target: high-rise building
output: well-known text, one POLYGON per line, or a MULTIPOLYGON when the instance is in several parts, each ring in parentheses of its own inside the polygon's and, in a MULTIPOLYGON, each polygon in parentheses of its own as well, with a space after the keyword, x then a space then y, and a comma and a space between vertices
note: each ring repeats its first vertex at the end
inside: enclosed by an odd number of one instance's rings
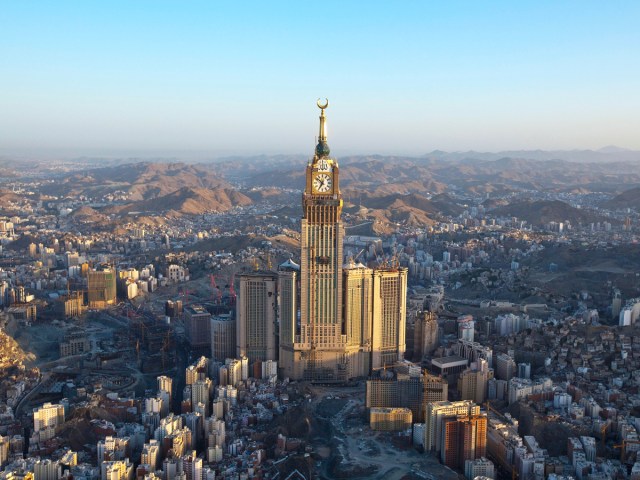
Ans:
POLYGON ((156 439, 152 439, 148 441, 150 442, 144 444, 143 449, 141 455, 141 464, 146 464, 151 466, 154 470, 158 468, 161 457, 160 444, 156 439))
POLYGON ((220 314, 211 317, 211 360, 223 363, 226 358, 234 357, 236 352, 236 324, 235 320, 231 314, 220 314))
POLYGON ((370 379, 366 382, 365 403, 366 408, 384 407, 388 408, 395 407, 409 408, 412 412, 413 422, 423 422, 425 409, 428 402, 446 401, 448 394, 448 384, 444 379, 424 373, 418 376, 411 376, 390 371, 386 371, 375 378, 370 379))
POLYGON ((187 385, 191 385, 199 380, 206 380, 208 377, 209 361, 206 357, 202 356, 195 361, 192 365, 188 366, 185 370, 185 382, 187 385))
POLYGON ((104 440, 100 440, 97 444, 97 454, 98 462, 107 461, 123 460, 129 456, 130 452, 130 437, 121 437, 107 436, 104 440))
POLYGON ((94 270, 88 271, 88 306, 92 309, 103 309, 116 303, 116 274, 115 270, 108 266, 103 265, 94 270))
POLYGON ((10 448, 10 436, 4 436, 0 435, 0 468, 4 468, 7 463, 9 458, 10 448))
POLYGON ((332 157, 327 143, 325 110, 328 104, 317 103, 321 110, 319 136, 313 159, 307 165, 305 187, 302 198, 300 287, 298 304, 297 272, 296 268, 283 268, 278 280, 281 289, 280 326, 280 354, 279 363, 282 375, 297 380, 305 379, 314 382, 343 382, 351 378, 368 376, 372 369, 393 365, 404 358, 405 349, 407 269, 396 266, 391 268, 371 269, 353 262, 343 267, 343 243, 344 229, 341 216, 343 202, 339 187, 339 163, 332 157), (299 303, 300 321, 298 326, 296 309, 299 303))
POLYGON ((405 336, 406 328, 406 306, 407 276, 408 272, 406 268, 374 269, 373 278, 374 313, 373 317, 372 340, 372 369, 394 364, 403 359, 406 346, 405 336))
POLYGON ((489 368, 493 368, 493 352, 491 348, 476 342, 472 342, 460 339, 455 343, 453 344, 452 349, 455 354, 466 359, 470 362, 475 362, 482 358, 487 361, 489 368))
POLYGON ((351 263, 343 267, 343 295, 344 303, 343 314, 346 339, 346 349, 349 360, 350 377, 366 375, 370 372, 371 366, 372 333, 374 312, 373 303, 373 270, 361 264, 351 263))
POLYGON ((237 352, 235 356, 240 357, 246 356, 251 364, 256 361, 277 360, 276 337, 276 309, 277 301, 276 289, 278 277, 275 272, 258 272, 240 275, 240 287, 237 308, 237 352))
POLYGON ((9 304, 9 296, 10 284, 6 281, 2 280, 4 281, 0 281, 0 306, 10 305, 9 304))
POLYGON ((186 337, 190 345, 192 351, 198 354, 209 354, 211 347, 211 314, 201 305, 195 304, 184 308, 184 321, 186 337))
POLYGON ((470 342, 474 342, 475 323, 472 315, 461 315, 457 320, 458 339, 459 338, 470 342))
POLYGON ((292 376, 293 372, 294 344, 296 340, 296 335, 299 335, 298 322, 299 291, 300 271, 300 266, 289 260, 278 266, 278 303, 279 339, 279 359, 288 369, 282 371, 284 377, 292 376))
POLYGON ((191 402, 192 408, 198 405, 198 403, 202 403, 205 408, 205 416, 208 416, 210 411, 211 394, 213 389, 212 381, 208 378, 202 380, 198 380, 191 384, 191 402))
POLYGON ((172 401, 172 378, 167 376, 158 376, 157 380, 158 392, 167 392, 169 399, 169 403, 173 402, 172 401))
POLYGON ((197 457, 196 451, 192 451, 188 454, 181 457, 182 469, 186 476, 186 480, 203 480, 203 462, 202 458, 197 457))
POLYGON ((487 362, 483 359, 481 359, 477 362, 472 363, 470 367, 461 373, 458 382, 461 400, 471 400, 479 404, 483 404, 487 397, 487 382, 494 374, 488 370, 487 362))
POLYGON ((516 364, 513 358, 509 354, 501 353, 496 356, 496 378, 502 380, 509 381, 512 377, 516 376, 516 364))
POLYGON ((38 432, 44 429, 52 427, 54 428, 61 425, 65 422, 64 406, 60 404, 45 403, 45 404, 33 411, 34 432, 38 432))
POLYGON ((343 202, 339 187, 339 169, 337 161, 331 158, 325 128, 325 109, 328 103, 318 105, 321 109, 319 135, 314 157, 306 168, 306 184, 302 199, 303 209, 301 224, 301 293, 300 300, 301 316, 300 337, 294 348, 294 377, 315 381, 333 381, 346 380, 347 368, 344 352, 345 339, 342 330, 342 275, 344 227, 341 218, 343 202))
POLYGON ((370 410, 370 427, 372 430, 385 431, 402 431, 411 428, 412 422, 412 413, 410 409, 406 408, 393 408, 375 407, 370 410))
POLYGON ((62 470, 60 463, 58 461, 54 461, 50 459, 38 459, 33 465, 33 476, 34 480, 58 480, 61 478, 62 470))
POLYGON ((466 461, 486 456, 487 432, 487 418, 486 414, 478 414, 474 415, 448 416, 443 419, 441 459, 442 463, 454 469, 464 469, 466 461))
POLYGON ((429 356, 438 346, 439 341, 437 316, 434 312, 426 311, 420 311, 417 315, 414 326, 414 361, 420 362, 425 356, 429 356))
POLYGON ((523 362, 524 363, 518 363, 517 368, 517 377, 528 379, 532 378, 531 377, 531 365, 532 364, 523 362))
POLYGON ((618 319, 622 306, 622 296, 620 290, 616 288, 613 292, 611 311, 612 309, 612 319, 618 319))
POLYGON ((495 469, 494 465, 491 461, 484 457, 480 457, 473 460, 466 460, 464 465, 465 477, 470 480, 473 480, 479 477, 491 479, 495 478, 495 469))
POLYGON ((134 476, 134 465, 130 463, 128 458, 120 461, 103 461, 101 464, 101 480, 133 480, 134 476))
POLYGON ((426 451, 433 451, 440 452, 442 448, 442 442, 443 420, 448 417, 455 416, 475 416, 480 414, 480 406, 469 400, 450 402, 448 401, 427 403, 425 414, 425 436, 424 447, 426 451))

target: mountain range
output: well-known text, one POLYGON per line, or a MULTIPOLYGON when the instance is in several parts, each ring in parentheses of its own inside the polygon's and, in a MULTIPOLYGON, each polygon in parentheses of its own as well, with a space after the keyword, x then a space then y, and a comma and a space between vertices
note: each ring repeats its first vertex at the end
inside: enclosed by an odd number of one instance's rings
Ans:
MULTIPOLYGON (((394 224, 428 225, 447 216, 457 216, 473 201, 485 198, 485 207, 496 215, 515 216, 534 224, 568 220, 574 223, 597 221, 599 217, 560 201, 527 200, 540 194, 596 194, 604 208, 640 208, 640 153, 611 146, 597 151, 550 152, 448 153, 436 151, 422 157, 386 156, 348 156, 339 159, 341 188, 345 201, 345 212, 360 220, 371 220, 382 231, 388 231, 394 224), (584 158, 594 160, 589 163, 579 163, 567 159, 584 158)), ((47 170, 46 164, 41 167, 49 179, 30 197, 9 190, 0 188, 0 200, 15 202, 25 199, 92 199, 94 204, 106 204, 105 208, 81 209, 69 217, 86 223, 109 213, 119 216, 144 215, 148 218, 161 214, 168 217, 227 211, 233 207, 268 201, 280 205, 278 214, 296 217, 301 214, 297 193, 304 188, 304 171, 308 158, 292 155, 263 156, 254 157, 235 157, 216 162, 193 164, 178 162, 139 162, 105 161, 101 167, 92 168, 93 163, 85 158, 78 165, 68 161, 64 167, 73 171, 47 170)), ((5 162, 18 179, 27 167, 5 162)))

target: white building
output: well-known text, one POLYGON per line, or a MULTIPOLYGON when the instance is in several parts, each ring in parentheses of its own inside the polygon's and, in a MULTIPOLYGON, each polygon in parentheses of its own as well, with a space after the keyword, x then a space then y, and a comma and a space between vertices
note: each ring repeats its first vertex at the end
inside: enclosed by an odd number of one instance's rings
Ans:
POLYGON ((474 460, 465 460, 465 476, 467 480, 473 480, 477 477, 485 477, 493 479, 495 478, 495 468, 493 463, 485 457, 481 457, 474 460))

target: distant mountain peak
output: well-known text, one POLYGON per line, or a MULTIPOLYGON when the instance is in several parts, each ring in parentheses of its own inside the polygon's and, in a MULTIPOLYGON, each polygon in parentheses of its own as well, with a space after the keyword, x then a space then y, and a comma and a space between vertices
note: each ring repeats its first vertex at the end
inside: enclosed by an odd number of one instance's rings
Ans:
POLYGON ((632 150, 626 148, 620 147, 613 145, 608 145, 597 150, 597 152, 604 153, 615 153, 628 152, 632 150))

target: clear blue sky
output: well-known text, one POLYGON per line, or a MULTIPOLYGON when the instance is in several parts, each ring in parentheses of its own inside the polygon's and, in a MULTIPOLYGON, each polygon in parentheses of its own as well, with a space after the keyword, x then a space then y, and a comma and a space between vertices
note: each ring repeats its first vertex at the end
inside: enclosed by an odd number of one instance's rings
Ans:
POLYGON ((27 151, 84 153, 205 152, 213 154, 311 153, 317 129, 317 97, 329 97, 329 142, 334 154, 369 153, 421 154, 435 149, 452 150, 558 149, 597 148, 611 144, 640 150, 640 1, 440 1, 426 2, 322 1, 261 2, 129 1, 4 1, 0 10, 0 153, 27 151))

